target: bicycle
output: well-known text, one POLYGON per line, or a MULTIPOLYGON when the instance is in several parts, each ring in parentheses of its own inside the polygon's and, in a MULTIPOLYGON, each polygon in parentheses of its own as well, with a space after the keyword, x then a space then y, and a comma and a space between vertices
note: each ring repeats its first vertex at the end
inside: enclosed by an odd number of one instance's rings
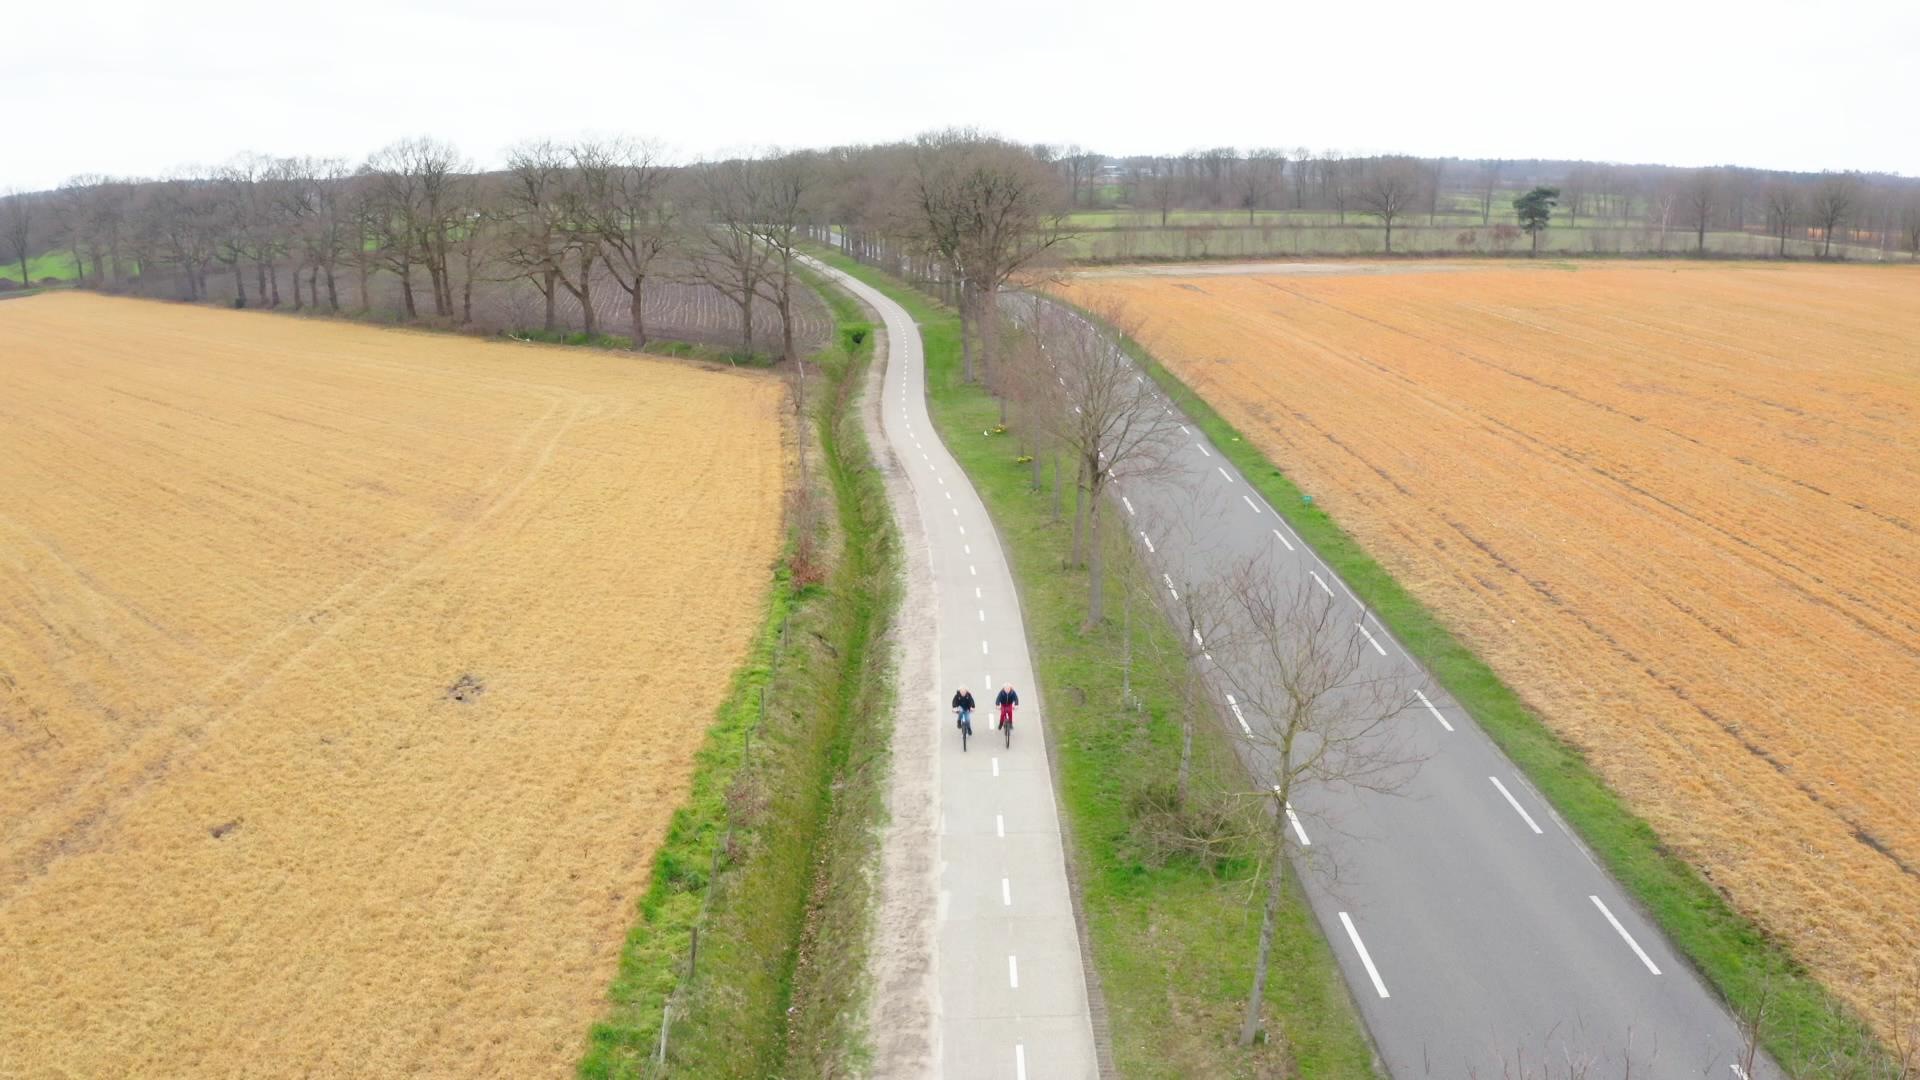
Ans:
POLYGON ((966 752, 968 740, 972 733, 969 711, 956 708, 954 711, 957 717, 957 725, 961 733, 963 752, 966 752))
POLYGON ((1013 726, 1013 713, 1011 709, 1003 709, 1000 718, 995 725, 1004 732, 1005 747, 1010 749, 1013 726))

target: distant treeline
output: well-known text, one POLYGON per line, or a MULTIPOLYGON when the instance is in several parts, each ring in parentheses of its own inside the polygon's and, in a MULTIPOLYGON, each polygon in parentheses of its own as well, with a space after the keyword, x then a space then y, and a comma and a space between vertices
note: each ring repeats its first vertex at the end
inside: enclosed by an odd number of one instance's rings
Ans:
POLYGON ((1544 245, 1605 254, 1708 249, 1709 232, 1751 237, 1730 254, 1920 255, 1920 180, 1879 174, 1769 172, 1755 169, 1347 155, 1334 151, 1215 148, 1176 155, 1117 158, 1072 147, 1020 145, 970 131, 941 131, 907 142, 671 164, 641 140, 529 141, 507 151, 504 169, 480 170, 449 144, 429 138, 404 139, 359 161, 243 154, 221 167, 183 169, 163 178, 75 177, 51 192, 9 194, 0 210, 0 260, 30 284, 33 257, 60 252, 83 284, 246 305, 343 310, 392 293, 398 317, 470 323, 476 290, 507 283, 532 291, 544 330, 552 330, 562 301, 589 334, 606 330, 603 302, 639 347, 649 338, 647 294, 658 287, 697 288, 736 311, 739 341, 751 350, 758 305, 792 357, 796 242, 833 229, 910 257, 965 305, 996 292, 1013 271, 1052 260, 1393 252, 1397 229, 1403 253, 1514 249, 1513 194, 1540 185, 1558 189, 1553 228, 1599 226, 1587 245, 1544 245))

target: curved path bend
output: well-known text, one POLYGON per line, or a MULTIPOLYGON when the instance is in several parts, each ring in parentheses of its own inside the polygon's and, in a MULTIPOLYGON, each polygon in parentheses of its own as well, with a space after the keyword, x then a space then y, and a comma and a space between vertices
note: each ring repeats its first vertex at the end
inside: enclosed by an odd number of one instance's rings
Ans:
MULTIPOLYGON (((932 765, 938 901, 931 954, 931 1068, 947 1077, 1070 1078, 1099 1075, 1079 937, 1069 893, 1058 815, 1044 744, 1045 710, 1033 678, 1018 598, 996 531, 969 480, 935 433, 926 408, 923 352, 917 325, 900 305, 860 281, 816 262, 812 263, 879 313, 886 329, 887 357, 880 410, 882 433, 911 493, 912 505, 895 508, 902 516, 915 515, 924 529, 936 611, 934 686, 901 688, 902 709, 922 708, 926 723, 940 728, 932 765), (995 689, 1012 683, 1023 697, 1012 745, 1005 748, 986 715, 995 689), (981 706, 970 747, 964 753, 946 703, 957 685, 972 689, 981 706)), ((917 769, 924 763, 896 759, 895 769, 917 769)))

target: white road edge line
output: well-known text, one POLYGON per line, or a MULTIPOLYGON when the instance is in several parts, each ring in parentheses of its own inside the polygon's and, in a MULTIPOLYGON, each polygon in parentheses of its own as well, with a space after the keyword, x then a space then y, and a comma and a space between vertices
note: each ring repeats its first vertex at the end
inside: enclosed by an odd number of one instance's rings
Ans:
POLYGON ((1524 819, 1526 823, 1536 835, 1542 834, 1542 830, 1533 819, 1497 777, 1491 775, 1489 779, 1515 811, 1524 819))
POLYGON ((1427 708, 1446 731, 1452 732, 1454 728, 1424 694, 1420 690, 1415 690, 1415 694, 1422 704, 1427 708))
POLYGON ((1662 973, 1644 951, 1597 895, 1590 895, 1590 899, 1622 938, 1627 942, 1634 952, 1651 973, 1657 976, 1662 973))
POLYGON ((1339 916, 1379 996, 1384 999, 1390 996, 1352 920, 1347 912, 1341 911, 1339 916))

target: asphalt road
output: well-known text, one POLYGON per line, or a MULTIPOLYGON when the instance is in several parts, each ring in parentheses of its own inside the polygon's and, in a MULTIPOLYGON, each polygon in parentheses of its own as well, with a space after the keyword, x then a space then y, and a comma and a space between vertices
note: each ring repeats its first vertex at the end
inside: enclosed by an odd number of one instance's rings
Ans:
MULTIPOLYGON (((1191 422, 1156 392, 1152 404, 1180 427, 1166 470, 1119 477, 1112 514, 1127 529, 1165 588, 1211 580, 1226 568, 1255 558, 1290 587, 1321 590, 1362 637, 1367 672, 1416 694, 1397 718, 1397 736, 1419 767, 1397 792, 1385 794, 1349 787, 1300 790, 1293 799, 1307 895, 1389 1071, 1396 1077, 1705 1077, 1740 1080, 1741 1033, 1725 1007, 1467 714, 1424 672, 1191 422)), ((1231 648, 1209 654, 1219 698, 1226 698, 1238 658, 1231 648)), ((1764 1059, 1753 1069, 1756 1078, 1782 1075, 1764 1059)), ((1231 730, 1242 721, 1228 713, 1221 719, 1231 730)), ((1030 299, 1008 301, 1017 316, 1030 299)))
POLYGON ((935 1057, 943 1074, 952 1077, 1072 1078, 1097 1076, 1097 1060, 1077 931, 1069 895, 1055 799, 1043 745, 1045 709, 1035 686, 1016 593, 995 529, 965 475, 935 434, 926 410, 923 356, 917 327, 904 309, 877 291, 830 268, 816 264, 882 315, 888 347, 881 420, 889 448, 902 464, 927 533, 939 612, 937 688, 901 687, 902 700, 928 700, 928 721, 947 733, 938 745, 939 905, 935 955, 935 1057), (1022 696, 1010 748, 988 717, 995 690, 1010 682, 1022 696), (958 686, 970 688, 979 704, 971 744, 964 752, 947 703, 958 686))

